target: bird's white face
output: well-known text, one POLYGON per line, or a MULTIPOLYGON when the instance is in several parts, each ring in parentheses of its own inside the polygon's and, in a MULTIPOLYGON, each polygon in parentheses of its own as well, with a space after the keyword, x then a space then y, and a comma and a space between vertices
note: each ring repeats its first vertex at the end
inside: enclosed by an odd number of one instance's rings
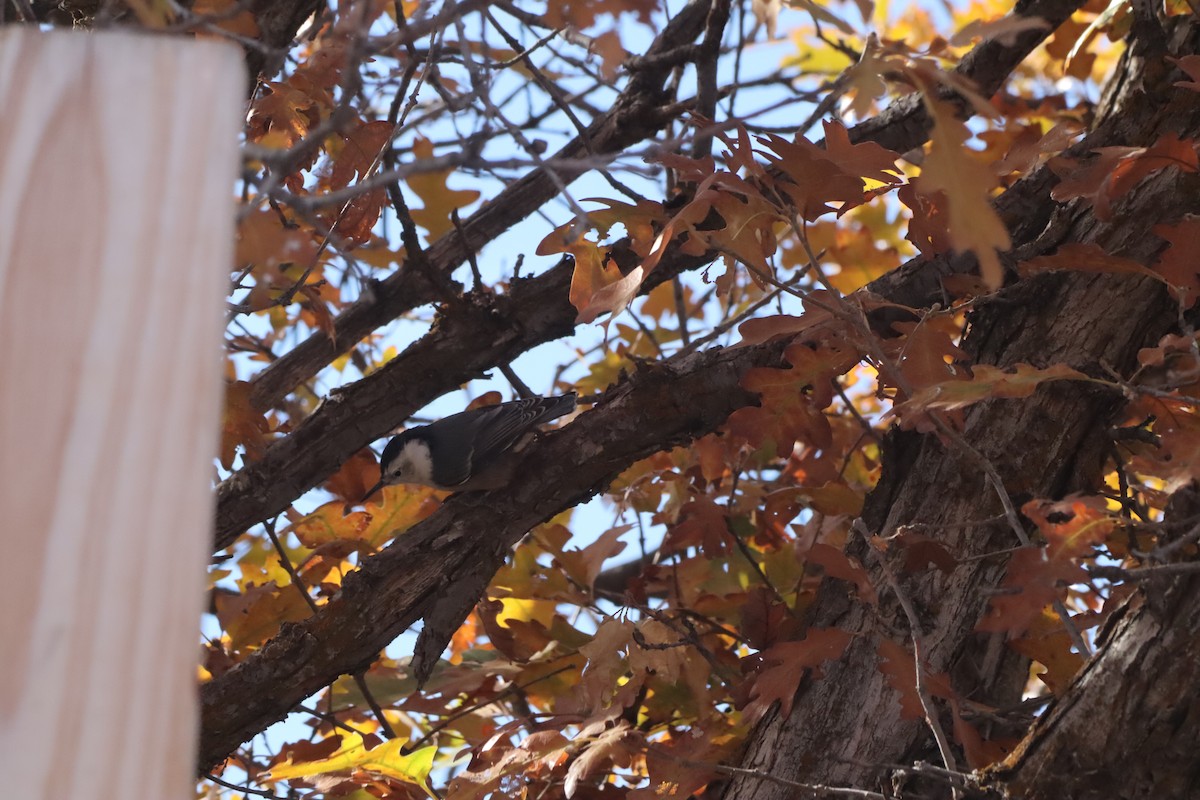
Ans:
POLYGON ((433 486, 432 465, 432 459, 428 446, 423 442, 414 440, 406 442, 400 452, 387 470, 386 482, 390 485, 403 483, 433 486))

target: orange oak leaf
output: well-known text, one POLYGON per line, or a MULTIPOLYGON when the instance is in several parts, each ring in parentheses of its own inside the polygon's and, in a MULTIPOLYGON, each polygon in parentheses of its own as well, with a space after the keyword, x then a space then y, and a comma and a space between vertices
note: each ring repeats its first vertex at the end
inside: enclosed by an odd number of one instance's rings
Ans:
POLYGON ((1072 495, 1057 501, 1031 500, 1022 505, 1021 512, 1036 524, 1040 533, 1047 541, 1047 553, 1050 558, 1061 560, 1089 555, 1094 546, 1104 541, 1121 524, 1108 508, 1106 499, 1098 496, 1072 495))
POLYGON ((761 407, 744 407, 732 413, 726 424, 726 430, 757 448, 771 446, 778 457, 788 457, 798 440, 819 450, 832 444, 832 429, 824 411, 832 402, 833 392, 830 381, 858 360, 859 354, 845 341, 835 341, 831 337, 818 344, 796 343, 786 349, 785 358, 793 367, 789 369, 751 368, 742 377, 741 386, 761 396, 761 407))
POLYGON ((973 252, 979 260, 982 277, 989 288, 997 289, 1003 281, 1003 273, 997 252, 1010 250, 1011 241, 1006 227, 990 203, 990 192, 997 184, 996 177, 990 169, 970 156, 965 144, 970 137, 970 130, 955 115, 950 106, 936 99, 930 91, 924 91, 924 100, 935 122, 931 135, 931 149, 923 167, 918 190, 925 195, 943 191, 947 199, 947 226, 951 242, 956 250, 973 252))
POLYGON ((1048 271, 1061 270, 1118 274, 1135 274, 1158 277, 1154 271, 1131 259, 1110 255, 1099 246, 1093 243, 1070 243, 1061 246, 1051 255, 1038 256, 1021 263, 1018 268, 1021 276, 1028 276, 1048 271))
MULTIPOLYGON (((619 720, 616 724, 592 738, 568 768, 563 787, 565 797, 569 799, 575 796, 580 781, 600 769, 610 770, 614 767, 628 767, 631 763, 633 752, 641 752, 644 748, 640 733, 633 730, 627 720, 619 720), (627 747, 626 740, 634 740, 627 747)), ((578 742, 588 736, 586 728, 576 740, 578 742)))
POLYGON ((1094 150, 1092 159, 1084 163, 1066 157, 1052 158, 1048 165, 1062 180, 1051 192, 1052 198, 1061 202, 1082 197, 1092 202, 1097 218, 1105 222, 1113 217, 1113 202, 1119 199, 1146 177, 1154 172, 1173 167, 1185 172, 1196 172, 1200 164, 1192 142, 1182 140, 1173 132, 1168 132, 1150 147, 1107 147, 1094 150))
POLYGON ((309 266, 317 256, 317 245, 310 230, 297 224, 289 227, 275 210, 265 209, 248 214, 239 221, 236 251, 236 264, 252 264, 269 267, 295 263, 309 266))
POLYGON ((1038 662, 1043 668, 1036 676, 1055 694, 1063 691, 1084 662, 1083 657, 1073 651, 1070 638, 1057 615, 1050 609, 1043 609, 1040 615, 1031 622, 1027 631, 1021 636, 1010 641, 1009 646, 1018 652, 1038 662))
POLYGON ((968 378, 949 380, 924 387, 907 400, 895 406, 892 412, 902 420, 911 421, 932 410, 952 410, 962 408, 987 399, 1028 397, 1041 384, 1048 381, 1067 380, 1091 380, 1088 376, 1063 364, 1059 364, 1043 369, 1038 369, 1027 364, 1016 364, 1006 370, 984 364, 972 367, 973 375, 968 378))
MULTIPOLYGON (((261 33, 253 13, 237 0, 198 0, 191 8, 192 13, 200 17, 210 18, 213 28, 250 39, 258 38, 261 33)), ((201 29, 196 31, 197 36, 215 37, 219 34, 201 29)))
MULTIPOLYGON (((783 315, 776 315, 747 319, 738 329, 742 339, 735 346, 749 346, 762 343, 781 336, 789 336, 809 330, 832 319, 832 312, 826 309, 832 306, 822 303, 811 307, 801 316, 783 315)), ((820 294, 814 291, 814 295, 820 294)))
POLYGON ((790 713, 800 682, 810 674, 816 679, 821 679, 824 662, 840 659, 853 638, 850 633, 836 628, 810 628, 802 641, 781 642, 752 657, 763 665, 754 680, 744 712, 747 722, 752 724, 764 715, 774 702, 778 702, 785 718, 790 713))
POLYGON ((1182 307, 1190 308, 1200 295, 1200 263, 1195 255, 1200 251, 1200 217, 1189 216, 1182 222, 1172 225, 1158 225, 1153 228, 1154 233, 1168 242, 1169 246, 1159 257, 1154 265, 1153 272, 1167 282, 1173 289, 1182 307))
POLYGON ((785 193, 802 218, 810 221, 830 211, 843 212, 868 200, 863 178, 848 171, 830 157, 830 153, 800 136, 790 142, 776 135, 764 136, 764 143, 771 149, 768 158, 789 180, 775 183, 779 190, 785 193))
POLYGON ((254 407, 250 400, 250 383, 237 381, 226 385, 222 422, 222 433, 219 455, 220 462, 227 471, 231 469, 239 447, 244 449, 245 457, 248 461, 257 460, 266 449, 271 426, 262 413, 254 407))
POLYGON ((256 647, 274 635, 283 623, 300 621, 313 613, 294 586, 286 585, 280 588, 272 581, 264 585, 250 587, 240 594, 230 595, 220 594, 216 596, 216 614, 229 638, 229 647, 236 652, 256 647))
POLYGON ((339 145, 328 176, 328 185, 333 189, 340 189, 348 186, 356 179, 366 178, 372 166, 377 160, 389 141, 395 127, 384 119, 367 122, 362 122, 345 136, 339 145))
POLYGON ((664 540, 663 548, 664 552, 679 552, 690 547, 700 547, 709 557, 717 557, 727 552, 732 547, 732 543, 728 520, 728 509, 715 503, 712 498, 706 495, 699 495, 682 507, 678 523, 670 528, 664 540))
POLYGON ((845 173, 882 184, 893 185, 902 182, 901 171, 895 166, 900 155, 873 142, 851 143, 846 127, 838 121, 824 120, 826 158, 841 168, 845 173))
POLYGON ((286 83, 267 82, 263 87, 263 92, 254 103, 249 116, 248 138, 258 143, 271 134, 269 145, 282 148, 293 147, 319 119, 316 103, 310 95, 286 83))
POLYGON ((839 549, 825 543, 817 543, 812 546, 807 555, 808 563, 822 568, 827 576, 849 582, 855 585, 858 595, 861 599, 874 605, 878 602, 878 595, 865 569, 858 563, 852 560, 839 549))
POLYGON ((610 529, 580 550, 567 550, 557 553, 555 558, 575 581, 585 587, 591 588, 605 561, 621 553, 626 547, 626 543, 620 541, 620 537, 631 529, 632 525, 622 525, 610 529))
POLYGON ((892 371, 884 375, 885 383, 897 387, 903 386, 908 391, 915 393, 926 387, 954 381, 962 376, 962 370, 952 366, 954 362, 964 359, 966 355, 953 341, 959 332, 959 327, 952 315, 931 315, 918 322, 900 322, 892 324, 894 329, 905 335, 896 358, 901 380, 892 371))
POLYGON ((1065 595, 1067 585, 1086 579, 1086 572, 1068 557, 1056 558, 1047 550, 1037 547, 1025 547, 1016 551, 1010 558, 1007 574, 1000 588, 1007 593, 995 595, 991 600, 988 613, 977 623, 976 630, 982 632, 1004 632, 1010 637, 1021 637, 1038 618, 1046 606, 1065 595))
MULTIPOLYGON (((876 652, 880 660, 879 669, 891 687, 900 694, 901 716, 906 719, 921 719, 925 714, 916 683, 916 666, 913 654, 892 639, 881 639, 876 647, 876 652)), ((932 673, 927 671, 921 676, 930 695, 947 700, 955 700, 957 696, 953 689, 948 676, 944 673, 932 673)))
POLYGON ((945 192, 935 191, 926 193, 922 188, 922 179, 918 176, 898 189, 897 198, 913 212, 905 236, 925 257, 952 251, 955 247, 948 227, 949 200, 945 192))

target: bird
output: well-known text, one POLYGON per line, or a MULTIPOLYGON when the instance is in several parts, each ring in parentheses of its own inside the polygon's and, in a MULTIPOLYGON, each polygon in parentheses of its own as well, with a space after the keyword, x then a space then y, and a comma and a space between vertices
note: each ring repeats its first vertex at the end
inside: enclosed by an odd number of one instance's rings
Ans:
POLYGON ((534 435, 536 426, 571 413, 576 407, 577 396, 573 393, 548 398, 531 397, 457 413, 429 424, 408 429, 390 439, 383 451, 380 461, 380 479, 363 498, 364 503, 384 486, 398 484, 415 484, 459 492, 495 489, 509 483, 515 466, 514 460, 504 458, 507 454, 520 452, 534 435))

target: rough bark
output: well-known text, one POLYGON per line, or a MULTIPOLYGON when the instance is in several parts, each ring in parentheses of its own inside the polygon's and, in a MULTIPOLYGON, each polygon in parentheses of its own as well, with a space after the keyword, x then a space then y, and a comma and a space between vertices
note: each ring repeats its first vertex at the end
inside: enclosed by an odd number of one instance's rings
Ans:
MULTIPOLYGON (((884 595, 877 608, 863 608, 833 581, 823 588, 810 622, 855 632, 854 644, 822 680, 802 684, 791 717, 771 714, 756 728, 741 767, 794 781, 870 788, 883 787, 886 765, 936 757, 925 722, 902 719, 896 694, 880 671, 875 642, 909 626, 876 564, 871 574, 884 595)), ((1000 292, 972 316, 964 344, 975 364, 1066 363, 1091 373, 1104 364, 1127 371, 1138 348, 1151 344, 1174 323, 1176 309, 1160 286, 1141 278, 1058 273, 1021 281, 1000 292)), ((1107 423, 1120 398, 1071 385, 1047 385, 1027 400, 991 401, 969 412, 962 438, 996 468, 1008 493, 1015 498, 1055 497, 1094 485, 1102 469, 1107 423)), ((927 523, 952 526, 939 538, 951 553, 968 558, 1016 546, 1015 533, 1003 524, 978 524, 1002 511, 996 495, 976 461, 931 435, 918 440, 892 438, 885 452, 884 478, 868 500, 863 518, 872 533, 887 536, 902 524, 927 523)), ((1025 676, 1020 660, 993 657, 994 641, 973 632, 988 592, 1004 574, 1002 558, 973 560, 946 577, 938 573, 904 581, 904 589, 921 612, 928 670, 950 673, 960 695, 999 705, 1016 701, 1025 676)), ((1199 122, 1194 98, 1173 87, 1163 55, 1196 53, 1197 31, 1186 23, 1178 24, 1170 41, 1142 22, 1099 111, 1099 131, 1112 141, 1147 145, 1167 130, 1194 136, 1199 122)), ((1084 204, 1057 206, 1043 193, 1026 216, 1050 221, 1046 228, 1015 239, 1026 257, 1066 242, 1091 242, 1144 261, 1162 244, 1146 233, 1154 223, 1174 220, 1194 209, 1195 181, 1164 172, 1140 186, 1109 224, 1098 221, 1084 204)), ((793 796, 787 787, 744 776, 732 780, 724 796, 730 800, 763 800, 793 796)), ((876 562, 861 541, 855 540, 848 550, 869 566, 876 562)), ((1049 188, 1045 176, 1034 175, 1032 186, 1049 188)))

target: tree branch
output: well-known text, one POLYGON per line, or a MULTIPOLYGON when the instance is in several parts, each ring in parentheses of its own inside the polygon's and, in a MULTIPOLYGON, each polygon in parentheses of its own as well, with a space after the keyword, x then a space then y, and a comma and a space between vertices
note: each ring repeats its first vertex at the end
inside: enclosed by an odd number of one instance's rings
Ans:
MULTIPOLYGON (((298 496, 333 474, 353 453, 396 428, 416 410, 452 389, 540 344, 569 334, 575 329, 575 309, 566 301, 573 267, 562 263, 539 277, 515 284, 509 298, 490 311, 456 323, 454 337, 436 330, 369 377, 332 393, 330 400, 297 426, 295 432, 271 446, 261 459, 243 468, 219 486, 215 550, 223 549, 248 528, 288 507, 298 496), (423 375, 422 381, 411 381, 411 375, 423 375)), ((449 233, 424 253, 427 270, 406 269, 377 284, 370 295, 391 297, 393 301, 362 300, 338 318, 363 317, 345 329, 338 327, 338 348, 348 349, 370 330, 410 308, 441 297, 425 275, 450 270, 465 257, 458 233, 449 233)), ((923 307, 941 297, 941 280, 947 275, 974 269, 973 259, 949 254, 931 259, 918 259, 867 286, 865 290, 909 307, 923 307)), ((341 352, 320 332, 268 366, 253 382, 253 402, 262 407, 271 405, 341 352)), ((1055 177, 1045 168, 999 198, 1000 212, 1017 226, 1039 233, 1049 213, 1037 214, 1055 177)), ((868 122, 856 127, 860 139, 878 136, 904 151, 923 143, 929 127, 909 125, 908 116, 890 109, 880 117, 894 120, 886 125, 868 122), (900 125, 907 139, 898 139, 890 125, 900 125)), ((480 216, 523 203, 531 196, 515 190, 538 177, 534 174, 506 190, 498 199, 462 223, 476 249, 502 228, 482 221, 480 216)), ((641 289, 643 293, 679 274, 710 262, 717 254, 686 255, 673 245, 641 289)), ((967 58, 959 72, 970 80, 977 71, 998 85, 992 72, 996 63, 1022 59, 1031 47, 1026 41, 1000 59, 992 42, 984 42, 995 59, 967 58)), ((1076 6, 1056 0, 1030 10, 1054 21, 1076 6)), ((627 240, 614 245, 615 252, 629 251, 627 240)), ((705 18, 698 12, 694 26, 701 27, 705 18)), ((668 47, 665 31, 657 46, 668 47)))

